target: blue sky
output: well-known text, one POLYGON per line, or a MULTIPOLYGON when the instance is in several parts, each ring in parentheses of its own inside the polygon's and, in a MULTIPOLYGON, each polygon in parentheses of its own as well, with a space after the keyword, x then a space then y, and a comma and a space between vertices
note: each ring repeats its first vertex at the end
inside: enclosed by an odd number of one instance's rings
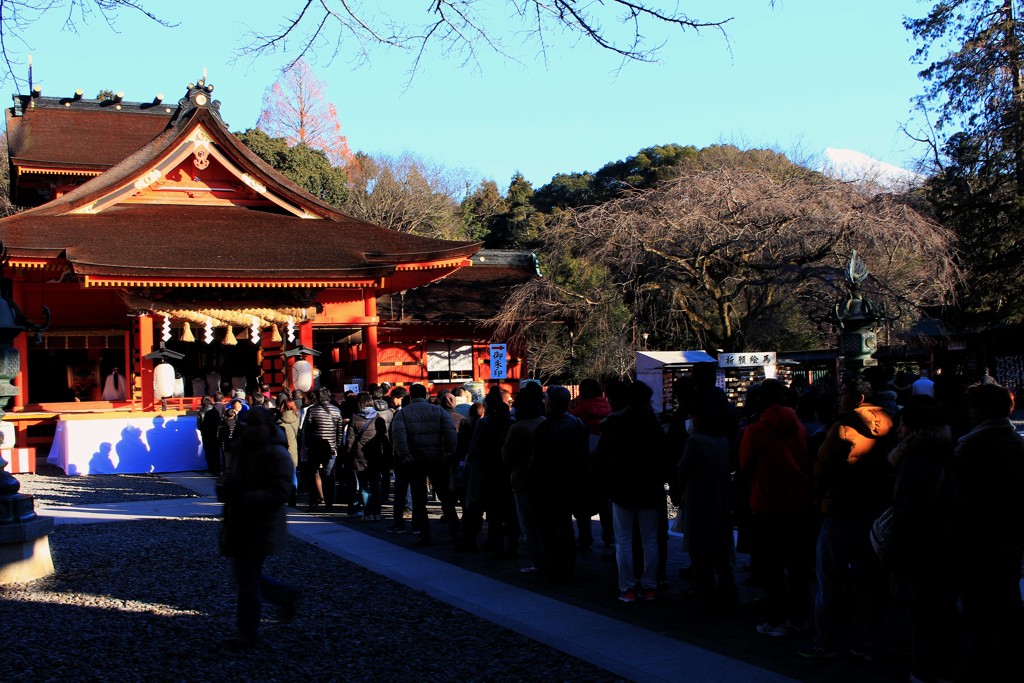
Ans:
MULTIPOLYGON (((656 64, 626 64, 623 68, 615 56, 568 37, 557 44, 545 65, 530 45, 516 49, 518 62, 487 53, 476 68, 431 53, 410 83, 408 54, 376 51, 367 65, 355 66, 343 53, 328 63, 328 49, 311 66, 327 83, 351 148, 371 153, 397 154, 409 151, 447 167, 465 170, 471 179, 493 178, 503 190, 517 170, 539 188, 558 172, 592 171, 648 146, 673 142, 701 146, 723 142, 745 147, 769 146, 814 155, 829 147, 853 149, 907 168, 924 152, 900 132, 900 125, 911 121, 911 99, 923 89, 911 57, 915 48, 901 22, 904 15, 923 16, 931 3, 913 0, 862 0, 856 3, 810 0, 712 2, 682 0, 688 13, 702 18, 735 17, 727 26, 728 42, 716 30, 671 35, 656 64)), ((26 46, 17 49, 21 75, 27 72, 24 54, 33 53, 35 82, 50 96, 68 96, 78 87, 91 97, 102 89, 124 91, 127 101, 148 101, 158 91, 174 102, 206 67, 225 119, 234 131, 254 126, 264 92, 288 58, 280 54, 255 61, 233 58, 249 29, 272 31, 284 9, 299 2, 244 3, 233 0, 182 0, 174 3, 149 3, 158 15, 181 25, 168 29, 126 13, 118 19, 115 33, 96 17, 73 33, 61 30, 61 19, 52 13, 25 33, 26 46)))

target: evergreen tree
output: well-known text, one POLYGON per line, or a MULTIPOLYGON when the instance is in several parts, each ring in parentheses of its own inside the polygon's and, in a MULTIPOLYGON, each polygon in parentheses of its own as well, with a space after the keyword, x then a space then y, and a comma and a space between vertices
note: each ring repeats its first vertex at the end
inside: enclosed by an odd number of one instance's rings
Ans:
POLYGON ((489 233, 485 239, 485 244, 488 248, 523 249, 535 246, 544 222, 544 216, 533 207, 534 190, 531 183, 524 178, 520 173, 516 173, 512 179, 505 199, 506 211, 494 217, 491 224, 489 233))
POLYGON ((484 180, 461 202, 462 219, 467 227, 467 232, 470 238, 476 240, 482 240, 486 238, 496 217, 505 213, 508 208, 504 198, 493 180, 484 180))
POLYGON ((1024 298, 1021 283, 1024 276, 1024 89, 1022 79, 1024 30, 1018 19, 1022 4, 1019 0, 959 0, 938 2, 924 18, 906 20, 905 25, 922 44, 915 56, 925 67, 919 74, 928 85, 918 104, 935 115, 935 135, 931 137, 937 170, 928 187, 938 217, 957 233, 970 284, 960 295, 965 310, 1002 322, 1024 321, 1024 298))
POLYGON ((348 176, 345 170, 332 165, 325 152, 300 143, 292 146, 285 139, 271 137, 259 129, 250 129, 242 133, 234 134, 264 161, 294 182, 325 202, 341 208, 348 198, 348 176))

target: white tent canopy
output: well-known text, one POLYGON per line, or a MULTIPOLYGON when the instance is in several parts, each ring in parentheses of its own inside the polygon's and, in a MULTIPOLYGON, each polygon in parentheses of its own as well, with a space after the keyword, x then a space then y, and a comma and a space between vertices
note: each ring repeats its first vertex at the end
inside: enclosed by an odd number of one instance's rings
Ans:
POLYGON ((644 351, 636 353, 636 373, 637 379, 649 385, 653 391, 653 408, 656 413, 662 412, 664 408, 663 403, 663 376, 665 366, 689 365, 700 363, 717 363, 716 359, 702 350, 689 350, 687 351, 644 351))

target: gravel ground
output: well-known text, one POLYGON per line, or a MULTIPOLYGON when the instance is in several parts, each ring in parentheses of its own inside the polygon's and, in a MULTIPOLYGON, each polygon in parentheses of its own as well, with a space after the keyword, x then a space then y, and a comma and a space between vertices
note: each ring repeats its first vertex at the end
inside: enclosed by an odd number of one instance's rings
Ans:
POLYGON ((192 490, 174 483, 157 475, 147 474, 124 474, 79 476, 69 477, 61 475, 29 474, 20 474, 15 477, 21 484, 19 493, 33 495, 37 506, 75 506, 166 499, 198 497, 192 490))
MULTIPOLYGON (((0 679, 7 681, 386 681, 617 681, 614 675, 363 569, 307 543, 292 538, 286 554, 268 560, 266 572, 304 588, 304 596, 298 617, 288 625, 278 622, 273 606, 265 607, 261 647, 236 654, 222 645, 234 635, 234 590, 229 563, 217 553, 218 520, 198 518, 58 526, 50 538, 56 574, 30 583, 0 586, 0 620, 5 632, 0 679)), ((22 492, 37 495, 37 504, 50 501, 117 502, 115 494, 140 500, 163 496, 180 487, 155 477, 113 476, 37 481, 55 478, 22 476, 22 492), (98 482, 92 492, 82 488, 81 481, 98 482)))

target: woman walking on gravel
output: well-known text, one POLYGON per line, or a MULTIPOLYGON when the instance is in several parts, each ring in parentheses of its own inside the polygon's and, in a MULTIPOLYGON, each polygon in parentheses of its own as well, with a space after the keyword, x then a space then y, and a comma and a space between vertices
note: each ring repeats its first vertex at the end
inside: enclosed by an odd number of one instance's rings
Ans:
POLYGON ((287 541, 285 505, 294 490, 294 470, 282 429, 275 424, 272 413, 265 408, 255 407, 249 411, 247 419, 236 432, 232 445, 233 461, 229 471, 217 486, 218 499, 224 503, 223 522, 220 539, 221 553, 233 560, 238 592, 237 623, 240 639, 228 642, 229 647, 250 647, 258 643, 258 632, 261 616, 261 599, 265 598, 281 607, 281 620, 287 621, 293 618, 300 591, 262 573, 266 556, 280 553, 287 541))

